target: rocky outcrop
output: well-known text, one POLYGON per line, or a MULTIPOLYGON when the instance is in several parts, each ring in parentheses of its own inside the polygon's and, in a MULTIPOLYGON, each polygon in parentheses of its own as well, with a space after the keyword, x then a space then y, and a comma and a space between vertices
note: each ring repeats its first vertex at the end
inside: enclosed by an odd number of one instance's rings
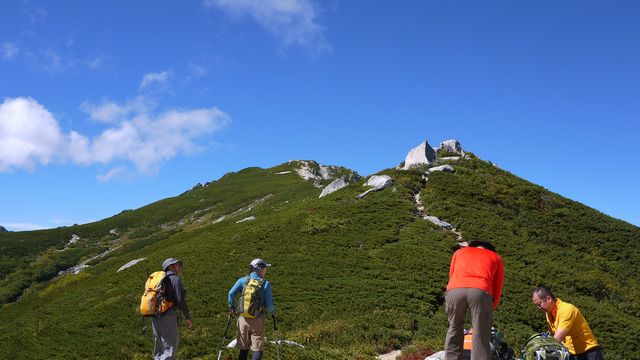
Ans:
POLYGON ((216 224, 221 222, 224 221, 226 216, 222 216, 220 217, 214 221, 213 220, 212 224, 216 224))
POLYGON ((0 226, 0 233, 4 232, 8 232, 8 230, 2 226, 0 226))
POLYGON ((94 256, 66 270, 58 272, 58 276, 68 274, 75 275, 79 273, 86 268, 90 267, 89 263, 96 260, 103 258, 119 248, 119 246, 117 247, 108 249, 102 253, 94 256))
POLYGON ((438 162, 451 161, 457 161, 462 157, 460 156, 453 156, 449 157, 444 157, 438 158, 438 162))
POLYGON ((349 184, 360 180, 360 176, 356 173, 350 173, 352 174, 342 176, 336 179, 324 188, 322 192, 319 197, 323 197, 328 195, 349 185, 349 184))
POLYGON ((447 230, 451 230, 453 229, 453 225, 450 224, 450 223, 443 221, 438 218, 434 216, 427 216, 429 215, 423 217, 425 218, 423 219, 427 220, 440 227, 447 230))
POLYGON ((326 166, 311 160, 290 160, 289 163, 297 167, 295 171, 300 177, 307 181, 313 181, 313 185, 318 188, 324 188, 328 180, 334 180, 344 176, 344 180, 348 183, 358 181, 361 177, 355 172, 346 168, 332 165, 326 166))
POLYGON ((346 181, 345 177, 341 177, 337 179, 336 179, 324 188, 320 195, 318 196, 321 198, 347 186, 348 186, 348 182, 346 181))
POLYGON ((372 192, 379 191, 383 189, 392 185, 393 181, 391 177, 387 175, 372 175, 364 185, 365 186, 371 186, 372 188, 358 195, 357 198, 359 199, 363 197, 372 192))
POLYGON ((241 223, 255 220, 255 217, 253 216, 249 216, 251 217, 244 218, 240 220, 236 221, 236 223, 241 223))
POLYGON ((464 153, 463 149, 459 141, 454 139, 452 139, 441 142, 437 149, 439 150, 443 150, 449 153, 457 154, 462 156, 464 153))
POLYGON ((135 259, 128 262, 122 266, 116 271, 119 272, 133 266, 142 261, 146 259, 147 258, 138 258, 140 259, 135 259))
POLYGON ((436 152, 429 144, 426 140, 416 147, 410 150, 405 159, 402 169, 407 170, 413 167, 426 165, 426 167, 436 162, 436 152))
POLYGON ((325 180, 330 179, 331 175, 332 166, 327 166, 321 165, 314 161, 300 160, 296 160, 292 162, 297 162, 299 166, 296 172, 305 180, 325 180))
POLYGON ((443 165, 430 168, 427 171, 427 175, 428 173, 437 172, 441 172, 454 173, 455 171, 453 167, 453 166, 446 164, 447 165, 443 165))
POLYGON ((68 245, 74 244, 78 242, 79 239, 80 241, 80 237, 78 235, 74 234, 72 234, 72 236, 70 240, 68 241, 68 245))

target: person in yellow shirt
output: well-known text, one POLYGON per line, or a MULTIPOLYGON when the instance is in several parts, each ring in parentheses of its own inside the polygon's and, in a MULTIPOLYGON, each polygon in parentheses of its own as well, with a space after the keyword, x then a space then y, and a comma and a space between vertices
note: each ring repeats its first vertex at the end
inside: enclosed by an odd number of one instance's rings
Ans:
POLYGON ((602 351, 586 320, 578 308, 572 304, 565 302, 560 299, 555 297, 551 290, 545 286, 539 286, 534 289, 532 299, 535 306, 546 313, 546 318, 550 332, 556 340, 562 342, 569 351, 571 355, 570 360, 604 360, 604 356, 602 351))

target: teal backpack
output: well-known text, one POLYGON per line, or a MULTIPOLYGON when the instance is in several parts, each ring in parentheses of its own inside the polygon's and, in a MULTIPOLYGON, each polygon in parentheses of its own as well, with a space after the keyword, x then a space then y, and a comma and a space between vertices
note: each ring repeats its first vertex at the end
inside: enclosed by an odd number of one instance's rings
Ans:
POLYGON ((566 347, 561 343, 556 340, 548 333, 539 333, 530 337, 522 351, 519 360, 568 360, 570 355, 566 347))

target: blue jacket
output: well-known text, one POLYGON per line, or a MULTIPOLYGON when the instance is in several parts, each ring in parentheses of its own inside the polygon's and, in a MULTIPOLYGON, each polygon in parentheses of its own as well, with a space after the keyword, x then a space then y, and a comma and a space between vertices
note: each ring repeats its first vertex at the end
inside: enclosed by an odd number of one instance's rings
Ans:
MULTIPOLYGON (((264 308, 271 314, 275 314, 276 310, 273 301, 272 289, 268 280, 265 280, 262 287, 264 304, 264 308)), ((243 277, 238 279, 234 286, 230 290, 228 294, 228 302, 229 308, 235 308, 234 301, 236 295, 241 294, 245 286, 247 281, 247 277, 243 277)), ((253 272, 249 275, 253 279, 261 280, 262 279, 257 273, 253 272)))

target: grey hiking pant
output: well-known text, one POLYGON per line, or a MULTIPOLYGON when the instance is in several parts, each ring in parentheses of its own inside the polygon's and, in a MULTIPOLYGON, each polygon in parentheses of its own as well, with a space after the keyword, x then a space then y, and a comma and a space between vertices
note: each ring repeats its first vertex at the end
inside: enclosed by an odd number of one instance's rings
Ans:
POLYGON ((177 314, 173 307, 158 317, 154 317, 152 321, 152 325, 155 344, 154 347, 154 360, 172 360, 176 359, 178 349, 179 339, 177 314))
POLYGON ((493 319, 492 296, 488 293, 476 288, 457 288, 447 292, 445 298, 445 310, 449 323, 445 344, 445 360, 461 360, 462 356, 464 336, 464 326, 466 311, 470 311, 473 332, 472 339, 471 360, 491 360, 490 342, 491 328, 493 319))

